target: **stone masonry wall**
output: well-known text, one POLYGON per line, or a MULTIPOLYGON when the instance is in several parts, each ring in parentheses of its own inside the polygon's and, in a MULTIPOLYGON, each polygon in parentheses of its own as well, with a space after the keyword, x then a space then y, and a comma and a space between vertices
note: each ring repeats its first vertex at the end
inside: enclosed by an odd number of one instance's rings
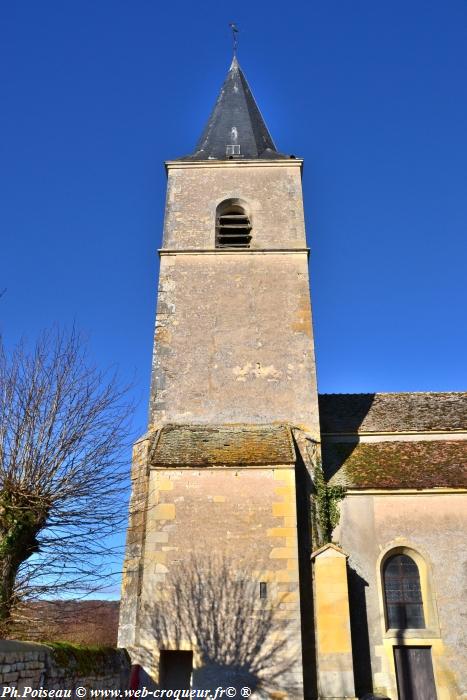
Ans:
POLYGON ((357 692, 369 691, 370 687, 391 697, 397 697, 394 661, 394 646, 400 644, 431 647, 434 674, 439 700, 459 700, 467 697, 467 648, 464 621, 467 615, 467 494, 439 490, 440 493, 348 494, 341 503, 341 520, 334 536, 349 555, 349 589, 354 640, 353 644, 359 651, 355 658, 357 692), (384 556, 391 551, 406 553, 415 560, 419 569, 426 629, 408 631, 402 634, 386 629, 381 578, 381 567, 384 556))
POLYGON ((169 163, 166 208, 164 228, 164 249, 214 249, 216 209, 219 203, 228 199, 238 199, 245 203, 245 207, 253 228, 251 244, 252 249, 302 248, 306 245, 301 180, 301 161, 242 162, 238 161, 208 164, 169 163))
POLYGON ((123 689, 128 688, 130 668, 129 658, 125 651, 120 649, 106 650, 102 656, 91 650, 87 651, 86 668, 80 668, 73 655, 61 649, 59 656, 55 656, 53 649, 47 645, 3 640, 0 644, 0 690, 7 687, 16 689, 19 694, 26 688, 52 690, 70 690, 73 698, 76 687, 83 687, 87 689, 123 689))
POLYGON ((307 258, 306 253, 279 253, 221 252, 214 254, 190 254, 164 255, 161 260, 151 403, 153 424, 176 423, 194 424, 237 423, 261 424, 279 422, 299 426, 317 438, 319 431, 315 366, 307 258))
POLYGON ((281 422, 299 427, 319 440, 319 424, 310 294, 301 182, 301 165, 300 161, 243 162, 236 161, 210 164, 168 163, 168 186, 159 282, 151 392, 151 421, 153 428, 168 423, 198 424, 263 423, 281 422), (216 209, 221 202, 230 199, 241 201, 253 225, 250 249, 215 249, 216 209))
MULTIPOLYGON (((140 606, 137 618, 137 632, 132 646, 127 646, 133 662, 143 665, 154 681, 158 682, 160 649, 191 649, 194 653, 193 687, 217 687, 243 659, 241 645, 232 651, 231 626, 240 625, 242 629, 241 639, 250 639, 249 655, 258 643, 257 658, 248 659, 252 686, 258 679, 252 678, 261 665, 263 678, 284 689, 292 698, 303 695, 295 483, 294 467, 206 469, 155 469, 151 470, 142 574, 140 606), (215 630, 198 630, 212 606, 221 605, 226 602, 232 616, 232 605, 236 613, 226 629, 217 631, 220 640, 216 648, 209 648, 209 637, 215 630), (174 621, 178 622, 188 615, 195 623, 189 639, 183 624, 180 630, 172 628, 174 621), (267 584, 267 599, 260 599, 260 581, 267 584), (174 604, 174 578, 180 588, 174 604), (266 612, 269 627, 260 626, 266 612), (184 597, 185 584, 189 593, 184 597)), ((213 627, 225 618, 225 609, 213 615, 213 627)), ((126 621, 124 611, 121 618, 122 644, 126 621)))

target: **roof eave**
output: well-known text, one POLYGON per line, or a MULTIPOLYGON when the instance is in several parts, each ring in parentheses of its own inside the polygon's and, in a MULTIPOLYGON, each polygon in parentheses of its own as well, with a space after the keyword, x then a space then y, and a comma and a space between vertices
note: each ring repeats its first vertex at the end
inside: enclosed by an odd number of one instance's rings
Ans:
POLYGON ((273 158, 262 159, 254 158, 256 159, 228 160, 209 159, 205 160, 183 160, 181 159, 167 160, 163 163, 166 170, 174 168, 191 168, 224 167, 299 167, 302 171, 304 164, 304 159, 300 158, 285 158, 271 159, 273 158))

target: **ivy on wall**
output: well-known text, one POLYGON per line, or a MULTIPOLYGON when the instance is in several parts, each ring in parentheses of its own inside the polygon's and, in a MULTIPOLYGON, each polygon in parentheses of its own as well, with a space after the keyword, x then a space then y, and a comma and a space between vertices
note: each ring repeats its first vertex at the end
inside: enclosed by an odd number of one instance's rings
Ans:
POLYGON ((333 531, 339 522, 340 514, 339 502, 345 497, 346 490, 344 486, 327 484, 325 480, 321 460, 315 461, 314 478, 314 486, 315 490, 314 499, 315 503, 314 514, 314 536, 316 544, 318 548, 332 541, 332 535, 333 531))

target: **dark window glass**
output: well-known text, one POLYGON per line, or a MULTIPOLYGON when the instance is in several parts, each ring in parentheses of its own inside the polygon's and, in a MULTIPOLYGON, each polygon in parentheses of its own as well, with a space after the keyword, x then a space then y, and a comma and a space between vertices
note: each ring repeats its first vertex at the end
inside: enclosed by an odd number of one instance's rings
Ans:
POLYGON ((388 628, 406 629, 410 628, 419 629, 425 627, 423 605, 418 567, 412 558, 402 553, 389 558, 386 562, 383 570, 384 588, 388 628))

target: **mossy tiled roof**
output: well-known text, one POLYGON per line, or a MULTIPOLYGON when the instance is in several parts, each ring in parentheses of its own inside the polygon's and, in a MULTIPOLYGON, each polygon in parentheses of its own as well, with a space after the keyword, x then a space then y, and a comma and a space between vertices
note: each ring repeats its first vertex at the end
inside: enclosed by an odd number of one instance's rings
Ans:
POLYGON ((296 461, 290 429, 286 426, 272 425, 249 426, 245 425, 216 426, 170 425, 164 427, 156 437, 150 460, 152 465, 175 466, 243 465, 248 466, 284 464, 292 464, 296 461))
POLYGON ((455 392, 422 392, 418 393, 332 394, 320 394, 319 399, 320 420, 322 433, 406 432, 467 430, 467 393, 455 392))
POLYGON ((428 489, 440 487, 467 488, 467 440, 433 440, 429 441, 392 441, 373 443, 328 442, 323 444, 323 464, 326 477, 331 484, 340 484, 353 489, 428 489))

